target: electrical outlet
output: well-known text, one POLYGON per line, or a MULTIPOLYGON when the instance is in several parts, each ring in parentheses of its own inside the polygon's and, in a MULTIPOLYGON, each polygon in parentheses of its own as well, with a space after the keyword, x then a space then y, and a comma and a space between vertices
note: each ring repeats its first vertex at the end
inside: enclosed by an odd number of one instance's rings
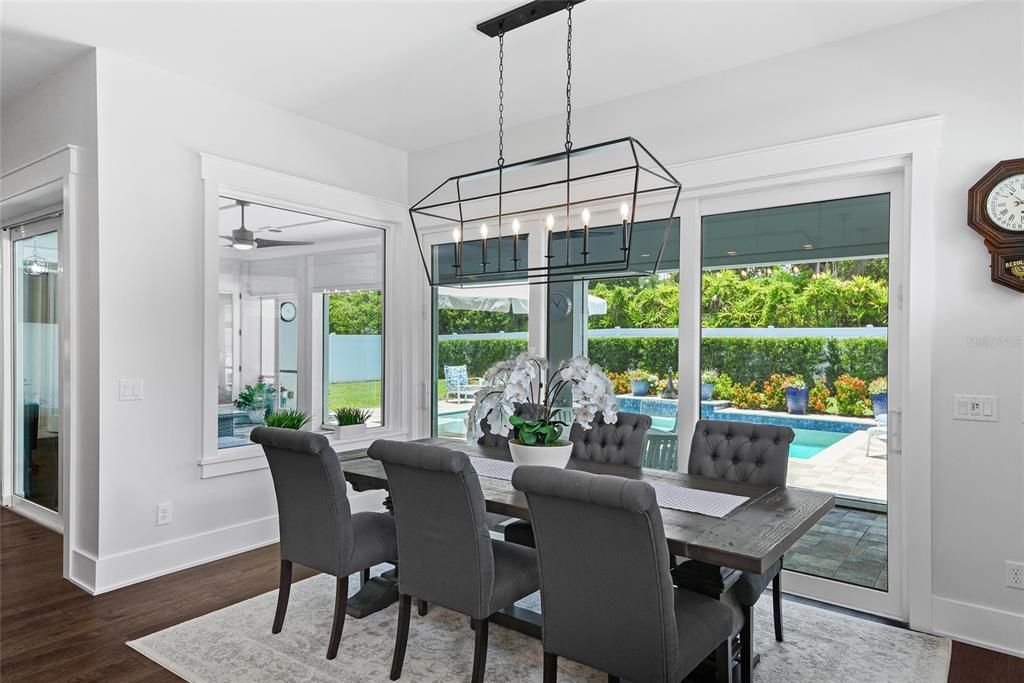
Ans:
POLYGON ((121 379, 119 385, 119 401, 138 401, 143 399, 143 381, 140 379, 121 379))
POLYGON ((157 505, 157 518, 156 525, 166 525, 170 523, 172 518, 171 509, 171 503, 162 503, 157 505))
POLYGON ((1006 585, 1012 588, 1024 590, 1024 563, 1007 561, 1005 564, 1006 576, 1006 585))

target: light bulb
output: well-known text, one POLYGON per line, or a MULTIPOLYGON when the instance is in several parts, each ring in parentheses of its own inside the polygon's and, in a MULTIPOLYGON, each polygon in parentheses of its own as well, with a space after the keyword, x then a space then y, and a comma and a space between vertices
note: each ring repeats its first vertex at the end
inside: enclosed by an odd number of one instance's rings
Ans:
POLYGON ((620 207, 620 214, 623 221, 627 221, 630 214, 630 210, 629 205, 625 202, 623 202, 620 207))
POLYGON ((553 230, 555 223, 555 219, 553 215, 549 213, 546 219, 546 226, 549 231, 553 230))
POLYGON ((453 241, 457 242, 460 241, 461 237, 461 233, 460 229, 457 227, 453 229, 452 234, 453 241))
POLYGON ((589 209, 585 208, 582 212, 582 222, 584 226, 589 226, 590 220, 591 215, 589 209))
POLYGON ((514 219, 512 225, 512 230, 514 234, 518 235, 520 231, 520 223, 518 219, 514 219))
POLYGON ((482 223, 480 227, 480 234, 482 238, 486 238, 488 235, 488 227, 486 223, 482 223))

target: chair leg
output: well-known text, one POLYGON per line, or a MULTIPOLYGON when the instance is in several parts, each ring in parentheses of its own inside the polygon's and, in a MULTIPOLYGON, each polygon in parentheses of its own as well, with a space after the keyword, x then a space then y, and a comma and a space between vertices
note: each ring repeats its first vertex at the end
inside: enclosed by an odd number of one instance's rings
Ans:
POLYGON ((399 612, 395 646, 391 671, 390 676, 390 680, 394 681, 399 679, 402 673, 410 623, 412 598, 408 595, 400 595, 399 612))
POLYGON ((417 608, 418 616, 426 616, 428 612, 429 608, 427 600, 417 600, 417 608))
POLYGON ((365 587, 369 583, 370 579, 370 568, 367 568, 361 571, 361 581, 360 588, 365 587))
POLYGON ((740 640, 741 652, 741 679, 742 683, 752 683, 753 655, 753 626, 752 621, 753 611, 750 606, 741 606, 744 622, 742 628, 740 640))
POLYGON ((732 646, 732 636, 720 644, 716 650, 716 679, 717 683, 732 683, 732 671, 733 667, 732 646))
POLYGON ((289 560, 281 560, 280 571, 279 592, 276 612, 272 628, 272 634, 278 634, 282 629, 289 600, 291 584, 292 570, 292 562, 289 560))
POLYGON ((557 677, 557 655, 548 652, 544 652, 543 663, 543 683, 556 683, 557 677))
POLYGON ((774 627, 775 633, 775 637, 778 642, 783 642, 783 629, 781 592, 781 569, 780 574, 775 576, 772 583, 774 627))
POLYGON ((345 621, 348 597, 349 576, 336 578, 336 593, 335 610, 332 628, 327 655, 327 659, 332 660, 336 657, 340 642, 345 621))
POLYGON ((607 681, 608 679, 608 683, 620 683, 620 681, 619 677, 609 674, 608 673, 607 681))
POLYGON ((484 676, 486 665, 489 619, 476 620, 476 626, 475 631, 476 635, 474 655, 471 683, 482 683, 484 676))

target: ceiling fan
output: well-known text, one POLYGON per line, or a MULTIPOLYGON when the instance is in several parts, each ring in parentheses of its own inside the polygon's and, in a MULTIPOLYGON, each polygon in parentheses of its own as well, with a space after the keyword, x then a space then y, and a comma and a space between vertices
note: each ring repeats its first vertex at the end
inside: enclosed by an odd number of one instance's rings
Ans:
POLYGON ((240 226, 232 231, 231 236, 221 236, 221 238, 229 241, 230 245, 224 245, 240 250, 249 250, 255 248, 264 248, 286 246, 312 245, 314 242, 304 241, 275 240, 256 238, 254 232, 245 227, 245 208, 250 202, 236 201, 241 211, 241 219, 240 226))

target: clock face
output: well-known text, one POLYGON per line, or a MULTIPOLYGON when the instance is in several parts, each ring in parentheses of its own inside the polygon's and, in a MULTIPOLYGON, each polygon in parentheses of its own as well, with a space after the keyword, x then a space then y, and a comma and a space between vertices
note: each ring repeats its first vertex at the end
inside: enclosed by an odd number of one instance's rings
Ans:
POLYGON ((994 187, 986 199, 986 207, 988 216, 997 227, 1013 232, 1024 232, 1024 174, 1018 174, 1007 177, 994 187))
POLYGON ((283 322, 291 322, 295 320, 297 312, 295 305, 291 302, 283 302, 280 307, 280 317, 283 322))
POLYGON ((567 319, 572 309, 572 303, 565 295, 559 292, 550 293, 548 302, 549 310, 549 315, 552 319, 560 321, 567 319))

